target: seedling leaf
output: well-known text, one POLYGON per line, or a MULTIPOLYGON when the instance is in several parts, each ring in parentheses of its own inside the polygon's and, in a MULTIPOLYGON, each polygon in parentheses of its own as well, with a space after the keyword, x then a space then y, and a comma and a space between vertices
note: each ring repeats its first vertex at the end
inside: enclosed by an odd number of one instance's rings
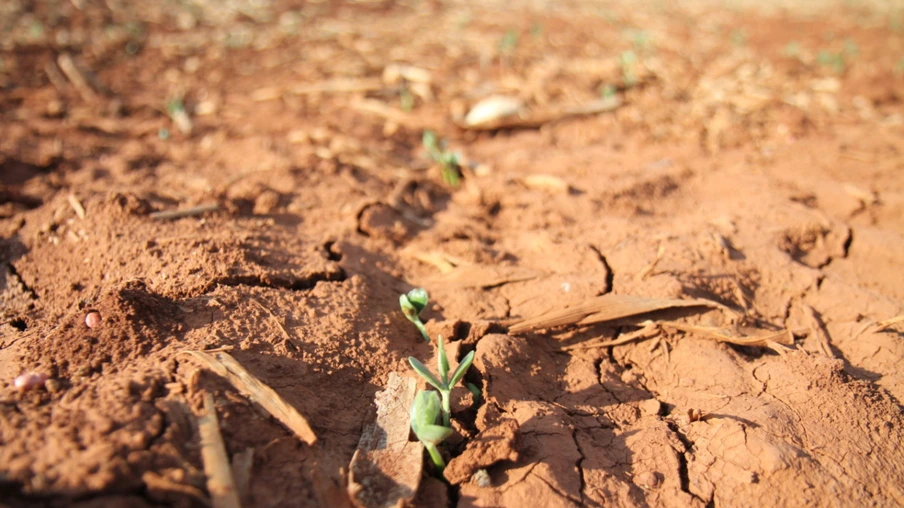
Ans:
POLYGON ((411 428, 421 442, 434 445, 438 444, 451 435, 452 429, 435 424, 440 414, 440 399, 436 391, 419 391, 416 396, 410 411, 410 416, 411 428))
POLYGON ((463 377, 465 373, 472 363, 475 355, 475 351, 471 351, 460 363, 453 374, 449 382, 448 386, 450 389, 456 385, 463 377))
MULTIPOLYGON (((425 425, 427 426, 422 426, 415 432, 419 440, 426 443, 430 443, 436 445, 440 443, 449 437, 453 433, 453 429, 438 425, 425 425)), ((430 392, 435 394, 437 392, 430 392)))
POLYGON ((399 300, 400 306, 404 314, 407 318, 413 322, 419 319, 418 312, 417 308, 412 304, 406 295, 400 295, 399 300))
POLYGON ((413 357, 409 357, 408 360, 413 369, 430 384, 438 390, 443 390, 444 386, 442 382, 433 375, 425 365, 413 357))

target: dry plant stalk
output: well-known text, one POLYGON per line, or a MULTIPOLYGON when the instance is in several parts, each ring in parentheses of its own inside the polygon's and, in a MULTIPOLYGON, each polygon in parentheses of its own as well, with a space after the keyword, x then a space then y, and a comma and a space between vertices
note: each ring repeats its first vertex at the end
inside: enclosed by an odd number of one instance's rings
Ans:
POLYGON ((91 101, 95 99, 96 95, 94 91, 88 83, 88 81, 68 53, 61 53, 57 59, 57 64, 76 89, 81 97, 86 101, 91 101))
POLYGON ((904 322, 904 314, 898 316, 878 322, 874 325, 876 326, 876 331, 883 331, 898 323, 904 322))
POLYGON ((561 349, 567 351, 572 350, 596 348, 597 347, 608 347, 621 345, 638 340, 645 340, 655 337, 661 330, 657 323, 650 321, 645 321, 641 329, 622 335, 618 339, 604 340, 594 340, 564 347, 561 349))
POLYGON ((155 212, 149 214, 150 218, 158 220, 170 220, 193 216, 200 215, 209 212, 215 211, 219 209, 219 206, 216 202, 211 204, 206 204, 184 209, 155 212))
POLYGON ((786 329, 769 335, 759 336, 738 336, 730 335, 730 332, 722 328, 698 326, 675 322, 658 322, 657 324, 663 327, 673 329, 722 342, 727 343, 744 346, 767 347, 772 347, 769 343, 788 346, 793 345, 794 339, 790 331, 786 329))
POLYGON ((211 499, 211 503, 214 508, 237 508, 241 506, 232 475, 232 470, 219 427, 214 400, 210 392, 204 392, 204 413, 198 417, 198 425, 201 443, 201 454, 205 473, 207 477, 207 486, 211 499))
POLYGON ((78 218, 82 220, 86 218, 86 211, 84 207, 80 201, 75 195, 70 193, 67 197, 68 202, 78 217, 78 218))
POLYGON ((238 391, 259 405, 287 427, 294 432, 297 437, 309 445, 316 443, 317 438, 306 419, 295 408, 290 405, 271 388, 262 382, 246 370, 235 359, 225 352, 218 352, 212 355, 202 351, 186 351, 179 354, 188 356, 199 362, 205 367, 224 378, 238 391))

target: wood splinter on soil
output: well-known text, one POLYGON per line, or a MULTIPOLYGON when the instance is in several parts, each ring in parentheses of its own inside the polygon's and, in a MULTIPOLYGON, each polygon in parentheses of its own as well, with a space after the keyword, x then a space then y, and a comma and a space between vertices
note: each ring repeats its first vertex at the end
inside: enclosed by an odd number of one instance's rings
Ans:
POLYGON ((241 364, 225 352, 218 352, 212 355, 202 351, 186 351, 178 354, 188 356, 197 361, 210 370, 224 378, 238 391, 259 405, 287 427, 294 432, 296 436, 307 444, 312 445, 316 443, 317 438, 308 422, 294 407, 290 405, 271 388, 262 382, 246 370, 241 364))

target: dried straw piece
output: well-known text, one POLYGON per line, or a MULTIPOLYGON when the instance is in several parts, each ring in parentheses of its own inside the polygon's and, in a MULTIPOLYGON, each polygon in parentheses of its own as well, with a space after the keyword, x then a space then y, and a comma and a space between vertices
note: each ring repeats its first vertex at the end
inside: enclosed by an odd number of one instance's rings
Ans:
POLYGON ((198 425, 201 443, 201 454, 205 473, 207 477, 207 486, 211 499, 211 503, 214 508, 240 508, 241 504, 233 480, 231 467, 219 427, 214 400, 210 392, 204 392, 204 413, 198 417, 198 425))
POLYGON ((212 355, 202 351, 186 351, 179 354, 189 356, 200 363, 205 367, 224 378, 237 390, 264 409, 295 433, 297 437, 309 445, 316 443, 317 438, 306 419, 293 407, 286 402, 271 388, 259 380, 245 369, 232 357, 224 352, 218 352, 212 355))
POLYGON ((76 89, 81 96, 86 101, 91 101, 96 98, 96 94, 89 84, 87 79, 84 75, 78 68, 71 56, 67 53, 61 53, 57 59, 57 64, 76 89))
POLYGON ((216 202, 211 204, 206 204, 184 209, 155 212, 148 215, 153 219, 160 220, 170 220, 199 215, 209 212, 215 211, 219 209, 219 206, 216 202))
POLYGON ((892 318, 877 322, 875 325, 876 327, 875 331, 883 331, 898 323, 904 322, 904 314, 897 316, 892 318))
POLYGON ((78 218, 82 220, 86 218, 86 211, 79 199, 73 194, 69 194, 67 197, 68 202, 78 217, 78 218))
POLYGON ((744 346, 771 347, 770 343, 781 345, 793 345, 794 339, 790 331, 786 329, 769 335, 740 337, 731 335, 727 330, 719 328, 699 326, 675 322, 658 322, 657 324, 665 328, 670 328, 721 342, 744 346))
POLYGON ((644 340, 652 338, 658 334, 661 330, 657 323, 650 321, 645 321, 641 329, 622 335, 618 339, 604 340, 599 340, 589 341, 564 347, 561 349, 566 351, 570 350, 587 349, 599 347, 608 347, 621 345, 638 340, 644 340))

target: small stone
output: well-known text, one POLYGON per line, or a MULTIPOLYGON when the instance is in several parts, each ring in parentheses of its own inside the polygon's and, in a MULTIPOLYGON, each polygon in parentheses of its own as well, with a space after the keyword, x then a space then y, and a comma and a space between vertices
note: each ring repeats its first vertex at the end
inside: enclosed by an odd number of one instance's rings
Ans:
POLYGON ((266 190, 257 196, 254 204, 253 213, 257 215, 264 215, 272 213, 279 205, 280 201, 280 195, 274 191, 270 190, 266 190))
POLYGON ((54 379, 48 379, 45 383, 45 389, 49 392, 54 394, 60 392, 62 388, 62 384, 58 380, 54 379))
POLYGON ((703 416, 702 410, 694 408, 688 410, 688 418, 689 422, 694 422, 702 420, 703 416))
POLYGON ((471 480, 474 483, 479 487, 484 488, 489 488, 492 484, 490 476, 486 469, 479 469, 472 475, 471 480))
POLYGON ((99 327, 102 321, 101 315, 95 311, 91 311, 86 315, 85 319, 85 323, 87 327, 93 329, 99 327))
POLYGON ((643 415, 648 416, 655 416, 659 414, 662 406, 661 402, 656 399, 649 399, 640 403, 640 408, 643 415))
POLYGON ((655 489, 660 485, 661 481, 660 477, 657 473, 648 471, 638 474, 635 478, 635 484, 645 489, 655 489))

